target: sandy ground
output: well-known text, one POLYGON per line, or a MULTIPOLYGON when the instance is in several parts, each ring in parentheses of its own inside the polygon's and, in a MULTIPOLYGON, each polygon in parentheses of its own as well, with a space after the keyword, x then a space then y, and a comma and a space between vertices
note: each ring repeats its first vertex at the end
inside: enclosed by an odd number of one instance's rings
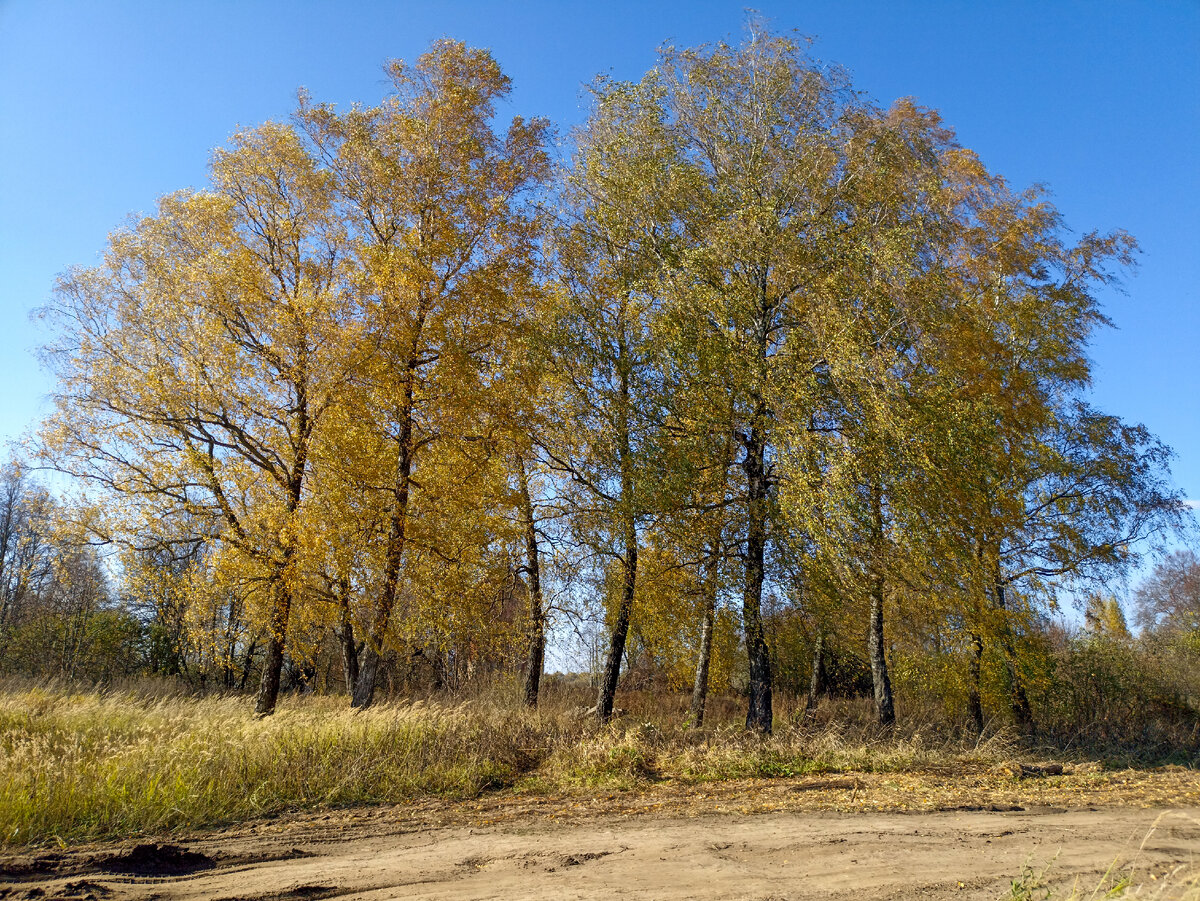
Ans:
MULTIPOLYGON (((1200 820, 1200 806, 1094 806, 1091 801, 1114 803, 1110 796, 1076 798, 1076 807, 1024 806, 1007 801, 939 810, 874 809, 860 798, 874 793, 872 785, 856 780, 776 780, 603 798, 506 798, 466 804, 439 802, 288 817, 154 842, 95 845, 57 851, 31 850, 0 855, 0 899, 258 899, 664 899, 1000 899, 1031 870, 1067 897, 1074 886, 1088 899, 1112 872, 1132 873, 1153 898, 1200 898, 1200 820), (855 802, 851 812, 836 809, 848 796, 855 802)), ((1029 897, 1046 898, 1044 888, 1029 897)))

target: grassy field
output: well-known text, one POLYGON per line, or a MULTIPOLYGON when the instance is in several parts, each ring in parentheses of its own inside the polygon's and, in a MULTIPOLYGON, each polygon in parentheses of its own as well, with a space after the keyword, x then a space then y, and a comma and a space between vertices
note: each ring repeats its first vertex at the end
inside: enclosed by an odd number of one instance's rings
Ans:
POLYGON ((514 703, 515 691, 498 689, 463 700, 422 700, 382 703, 364 712, 353 712, 342 697, 288 696, 273 717, 257 720, 246 697, 218 696, 193 697, 154 688, 97 691, 42 684, 0 683, 0 842, 18 845, 134 836, 208 827, 292 811, 387 803, 432 796, 461 800, 499 789, 519 794, 596 794, 670 783, 688 786, 752 778, 837 773, 897 774, 885 784, 921 797, 923 775, 989 774, 993 779, 1020 779, 1022 762, 1045 759, 1045 751, 1020 745, 1002 731, 977 739, 910 720, 902 730, 881 734, 855 706, 824 710, 818 719, 793 723, 785 714, 773 737, 765 740, 743 732, 737 699, 713 699, 710 729, 686 729, 683 698, 631 697, 631 711, 603 729, 580 714, 581 693, 550 690, 540 710, 529 711, 514 703))

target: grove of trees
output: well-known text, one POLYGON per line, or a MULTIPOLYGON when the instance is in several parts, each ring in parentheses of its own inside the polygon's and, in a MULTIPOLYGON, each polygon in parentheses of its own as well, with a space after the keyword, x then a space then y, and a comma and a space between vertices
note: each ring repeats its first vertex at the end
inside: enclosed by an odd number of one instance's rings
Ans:
MULTIPOLYGON (((17 634, 52 655, 79 638, 68 625, 44 640, 12 625, 33 594, 84 622, 104 610, 106 642, 138 629, 137 666, 234 689, 257 677, 256 711, 271 714, 283 683, 316 679, 320 661, 356 707, 370 706, 384 680, 453 684, 494 673, 521 671, 524 702, 536 706, 550 629, 590 611, 604 627, 597 649, 595 716, 608 720, 624 676, 692 692, 692 724, 702 725, 709 686, 745 694, 747 729, 772 732, 775 693, 868 692, 885 727, 899 716, 892 684, 936 674, 947 700, 979 728, 996 715, 1033 728, 1050 611, 1133 571, 1141 549, 1166 540, 1186 519, 1164 446, 1149 432, 1090 407, 1088 339, 1107 322, 1096 297, 1135 256, 1135 240, 1121 231, 1072 236, 1041 189, 1015 189, 961 145, 936 112, 904 99, 882 109, 855 90, 845 72, 811 57, 807 43, 751 23, 743 42, 666 50, 640 81, 596 80, 588 118, 557 160, 551 123, 499 115, 511 83, 488 52, 443 39, 414 63, 388 63, 393 90, 380 104, 340 110, 303 95, 292 119, 241 131, 212 158, 208 188, 165 196, 156 210, 113 233, 99 265, 67 271, 42 316, 52 335, 44 355, 57 380, 54 406, 33 449, 36 464, 70 476, 78 497, 55 502, 14 468, 3 475, 0 655, 17 634)), ((1146 635, 1198 636, 1194 557, 1173 556, 1139 593, 1138 621, 1146 635)), ((1098 600, 1088 607, 1093 632, 1120 617, 1098 600)))

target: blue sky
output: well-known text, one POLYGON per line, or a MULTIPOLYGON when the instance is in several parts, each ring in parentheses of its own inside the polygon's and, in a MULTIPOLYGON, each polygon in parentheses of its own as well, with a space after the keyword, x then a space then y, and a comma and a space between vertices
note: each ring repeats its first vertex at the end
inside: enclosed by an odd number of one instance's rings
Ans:
MULTIPOLYGON (((321 101, 375 103, 386 88, 380 65, 388 57, 414 58, 435 38, 448 36, 490 48, 515 83, 509 113, 547 115, 566 129, 583 118, 582 86, 600 72, 634 79, 652 65, 661 42, 689 45, 739 35, 744 2, 349 2, 251 2, 0 0, 0 440, 16 439, 37 422, 50 387, 33 354, 43 339, 28 314, 46 301, 59 270, 96 261, 108 233, 131 213, 150 211, 161 194, 205 183, 205 161, 236 127, 288 116, 301 85, 321 101)), ((941 110, 962 141, 1014 184, 1046 183, 1073 230, 1126 228, 1142 242, 1141 264, 1120 293, 1104 294, 1105 309, 1118 325, 1095 340, 1096 404, 1129 420, 1144 422, 1177 451, 1176 479, 1189 497, 1200 498, 1200 15, 1200 0, 1145 0, 1141 2, 925 2, 830 0, 755 4, 776 27, 816 36, 815 54, 849 68, 858 87, 884 104, 904 95, 941 110)))

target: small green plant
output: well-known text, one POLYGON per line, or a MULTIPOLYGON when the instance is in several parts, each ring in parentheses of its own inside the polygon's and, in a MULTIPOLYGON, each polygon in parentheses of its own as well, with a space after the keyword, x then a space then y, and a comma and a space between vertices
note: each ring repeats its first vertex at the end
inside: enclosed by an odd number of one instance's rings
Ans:
MULTIPOLYGON (((1091 890, 1080 886, 1078 879, 1069 889, 1057 889, 1048 877, 1054 863, 1054 859, 1039 871, 1026 862, 1020 876, 1011 881, 1009 892, 1002 901, 1100 901, 1104 899, 1152 899, 1156 901, 1200 901, 1200 870, 1182 865, 1161 874, 1150 871, 1140 875, 1135 872, 1131 862, 1127 868, 1118 869, 1118 861, 1114 861, 1091 890)), ((1157 828, 1157 820, 1147 837, 1157 828)))
POLYGON ((1021 876, 1011 881, 1010 892, 1006 901, 1047 901, 1053 897, 1053 890, 1045 883, 1045 875, 1049 869, 1050 863, 1040 871, 1037 871, 1027 862, 1023 868, 1021 876))

